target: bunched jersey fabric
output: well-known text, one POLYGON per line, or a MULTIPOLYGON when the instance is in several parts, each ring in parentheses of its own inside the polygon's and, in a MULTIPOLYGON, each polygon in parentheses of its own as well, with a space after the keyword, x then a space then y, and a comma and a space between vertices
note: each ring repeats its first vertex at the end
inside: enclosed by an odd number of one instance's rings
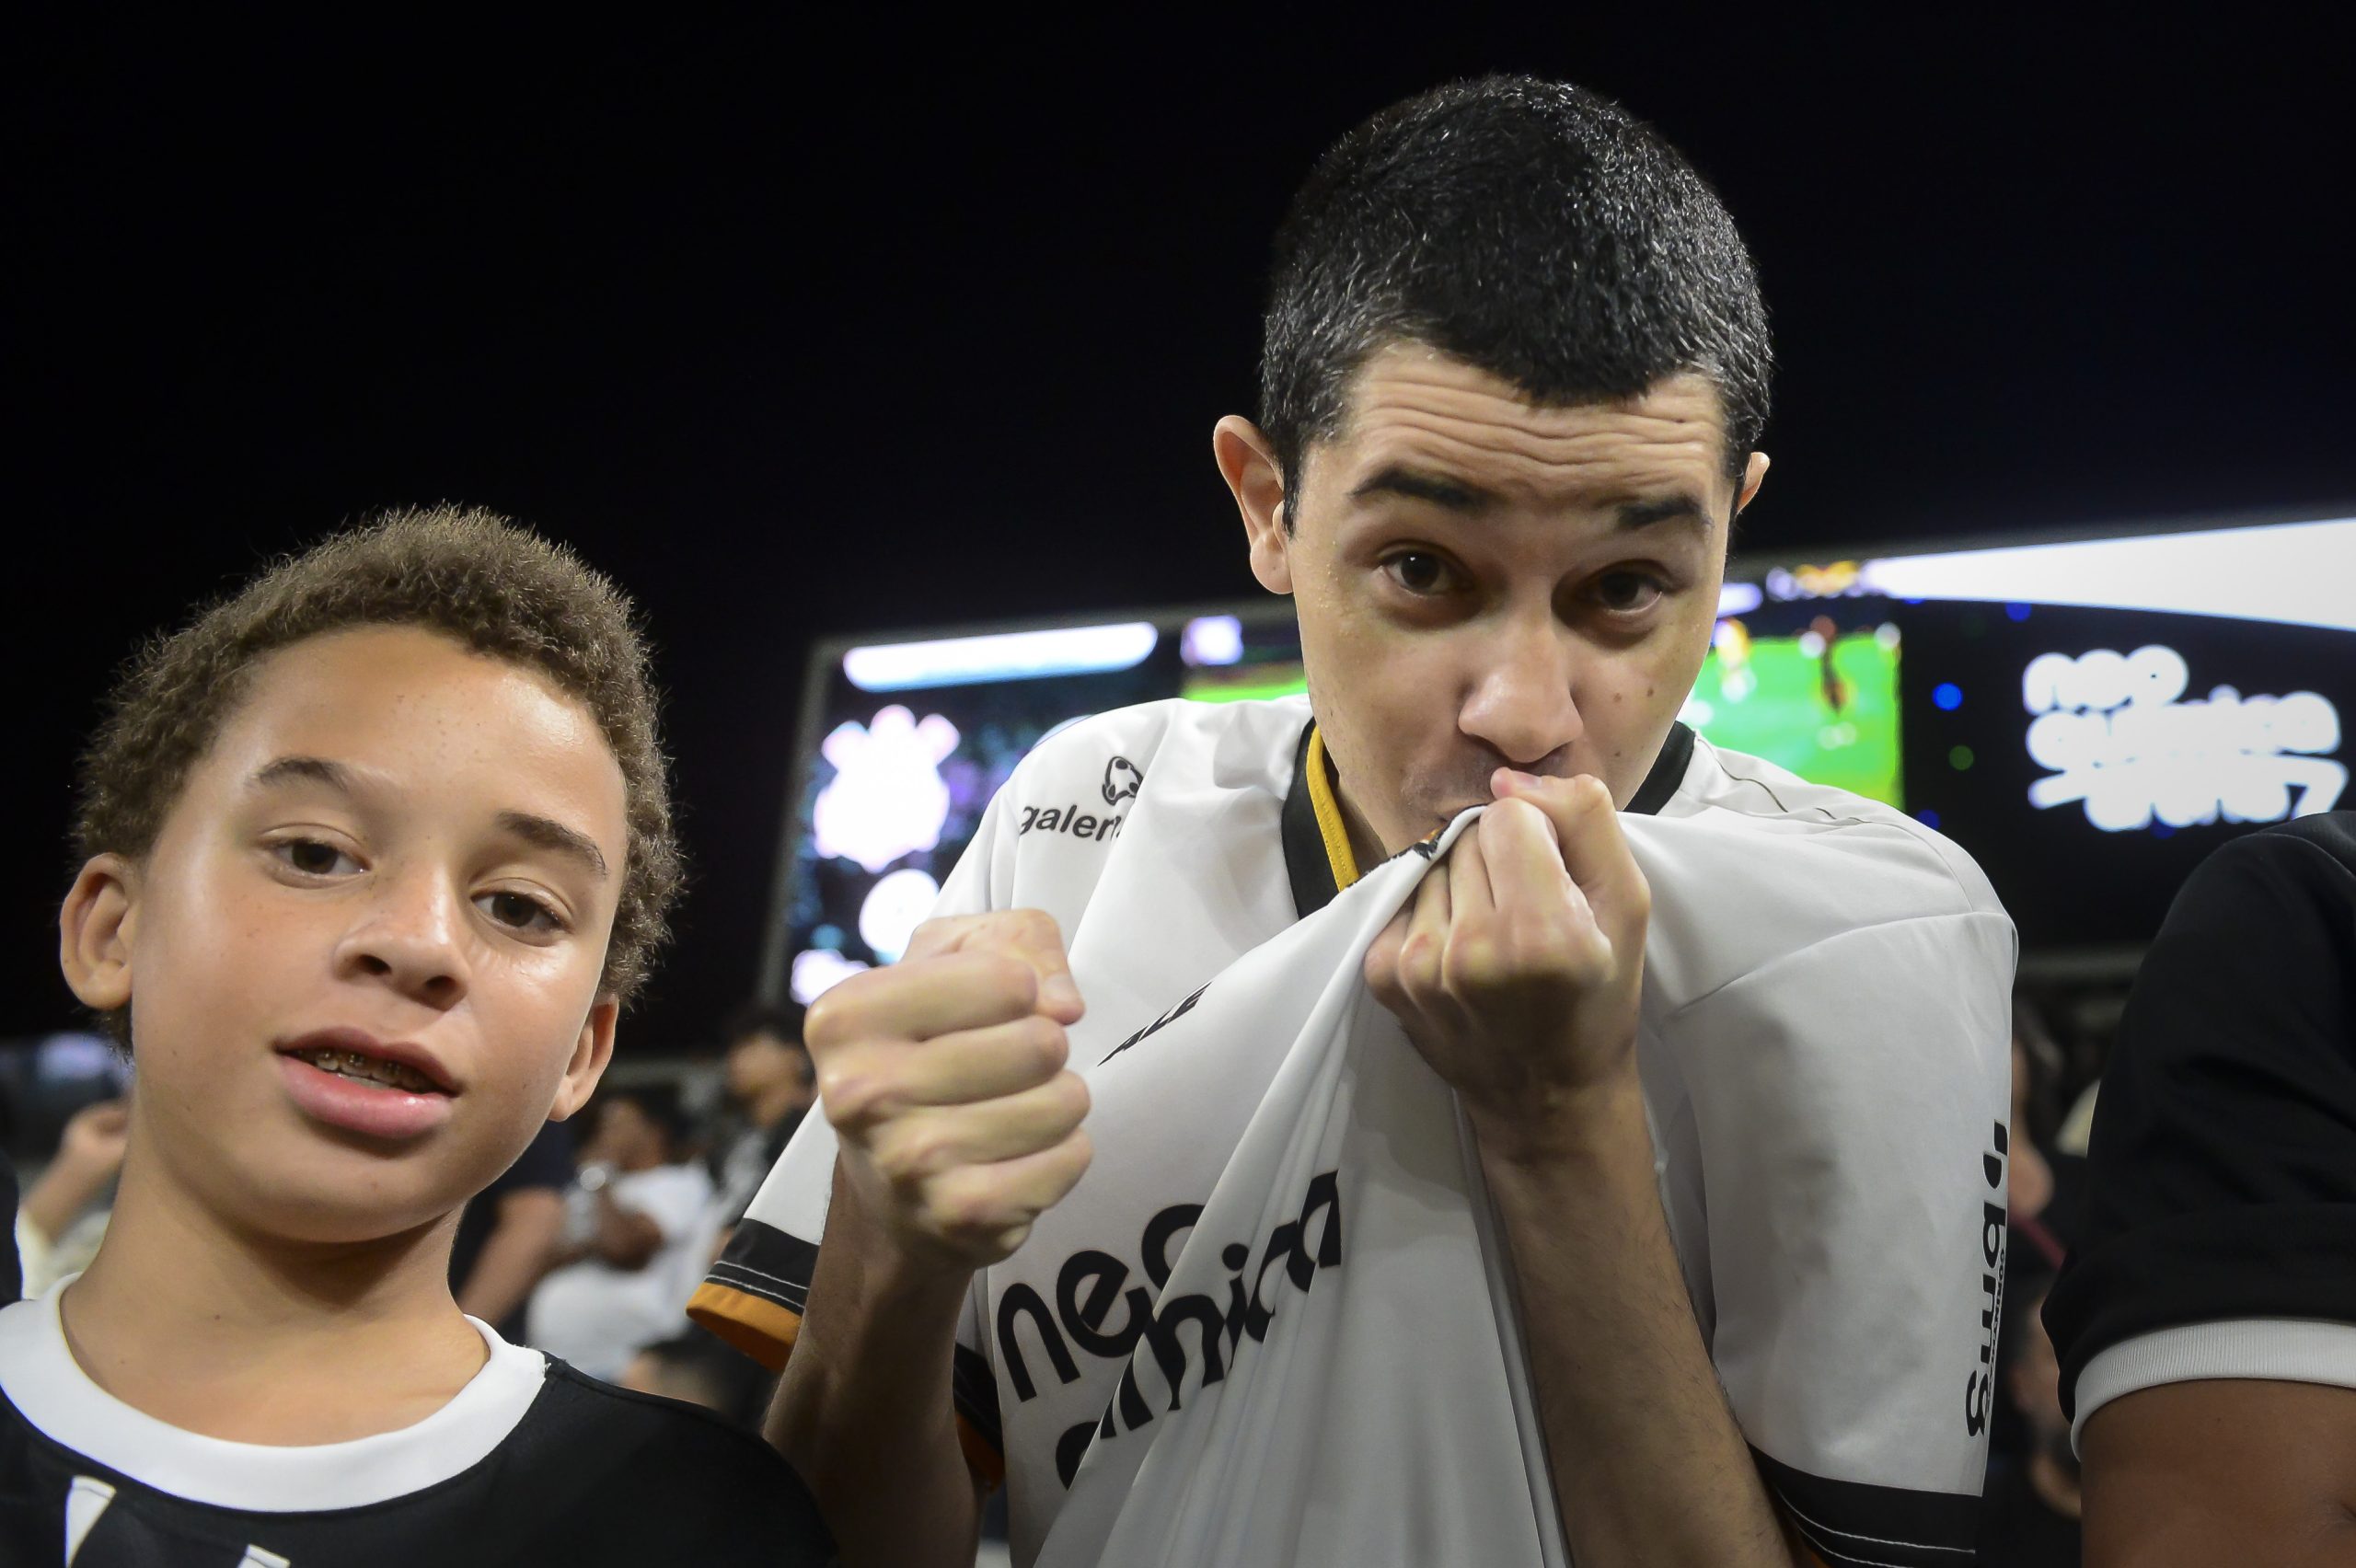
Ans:
POLYGON ((14 1568, 497 1568, 549 1562, 572 1568, 641 1568, 681 1562, 826 1563, 833 1549, 796 1474, 757 1440, 692 1407, 613 1389, 536 1352, 507 1344, 479 1321, 490 1352, 486 1366, 446 1407, 409 1428, 330 1446, 280 1447, 215 1440, 170 1426, 111 1398, 79 1368, 57 1315, 60 1288, 0 1310, 0 1561, 14 1568))
MULTIPOLYGON (((1016 769, 942 893, 941 913, 1038 906, 1059 921, 1089 1014, 1071 1032, 1073 1063, 1091 1086, 1094 1167, 1012 1258, 976 1275, 959 1335, 952 1389, 976 1469, 1007 1478, 1015 1561, 1027 1564, 1342 1563, 1388 1560, 1407 1540, 1428 1561, 1565 1562, 1503 1250, 1453 1099, 1358 979, 1365 947, 1475 813, 1437 841, 1357 876, 1305 700, 1212 706, 1164 703, 1103 715, 1051 737, 1016 769), (1061 830, 1075 808, 1098 820, 1085 835, 1061 830)), ((1654 895, 1638 1053, 1667 1215, 1697 1317, 1746 1437, 1785 1514, 1828 1564, 1968 1562, 1982 1472, 2002 1260, 2012 929, 1982 876, 1954 847, 1900 813, 1705 744, 1680 726, 1623 822, 1654 895)), ((699 1319, 774 1364, 791 1349, 820 1237, 835 1149, 830 1125, 812 1116, 780 1159, 693 1309, 699 1319)))

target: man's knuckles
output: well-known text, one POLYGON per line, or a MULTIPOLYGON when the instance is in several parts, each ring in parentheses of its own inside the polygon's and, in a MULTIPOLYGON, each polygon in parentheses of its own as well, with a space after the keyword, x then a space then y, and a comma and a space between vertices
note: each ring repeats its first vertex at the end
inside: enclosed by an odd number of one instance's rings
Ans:
POLYGON ((871 1156, 880 1171, 896 1185, 921 1182, 967 1167, 985 1167, 1049 1150, 1071 1136, 1085 1119, 1091 1105, 1089 1090, 1076 1074, 1061 1072, 1036 1087, 1015 1095, 953 1107, 919 1109, 871 1131, 871 1156))

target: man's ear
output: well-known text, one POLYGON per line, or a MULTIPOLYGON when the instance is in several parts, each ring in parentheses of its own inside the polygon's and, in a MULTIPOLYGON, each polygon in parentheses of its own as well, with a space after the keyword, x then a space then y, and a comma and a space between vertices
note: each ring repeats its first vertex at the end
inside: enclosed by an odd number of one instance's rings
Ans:
POLYGON ((609 995, 597 997, 583 1023, 550 1112, 549 1121, 565 1121, 585 1104, 595 1091, 613 1054, 619 1007, 618 998, 609 995))
POLYGON ((1288 553, 1287 506, 1281 467, 1266 436, 1248 420, 1233 414, 1220 419, 1214 430, 1214 456, 1221 474, 1234 496, 1246 530, 1252 570, 1256 580, 1272 594, 1286 594, 1293 591, 1288 553))
POLYGON ((137 870, 126 858, 111 852, 94 857, 83 867, 61 905, 59 919, 61 968, 69 986, 82 1003, 101 1014, 119 1010, 131 1001, 133 975, 132 950, 137 914, 137 870))
POLYGON ((1750 505, 1759 492, 1770 465, 1770 458, 1762 452, 1754 451, 1749 455, 1739 494, 1736 502, 1735 513, 1738 517, 1750 505))

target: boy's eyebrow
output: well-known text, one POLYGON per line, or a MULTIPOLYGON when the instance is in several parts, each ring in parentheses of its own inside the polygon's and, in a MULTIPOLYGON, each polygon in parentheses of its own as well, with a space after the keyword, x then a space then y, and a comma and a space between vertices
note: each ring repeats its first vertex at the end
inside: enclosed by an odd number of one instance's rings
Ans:
MULTIPOLYGON (((512 810, 500 812, 496 822, 502 830, 532 845, 576 859, 599 879, 609 877, 609 867, 599 847, 586 835, 556 820, 533 813, 512 810)), ((255 788, 267 788, 293 782, 315 782, 347 794, 357 792, 355 777, 350 768, 332 760, 306 755, 290 755, 276 758, 257 771, 250 783, 255 788)))
POLYGON ((276 758, 258 770, 249 781, 252 788, 266 788, 292 782, 316 782, 344 793, 355 792, 355 781, 350 768, 330 760, 308 755, 288 755, 276 758))
POLYGON ((586 866, 598 879, 609 876, 608 864, 596 844, 585 834, 550 818, 515 811, 502 811, 498 816, 500 827, 532 845, 574 858, 586 866))

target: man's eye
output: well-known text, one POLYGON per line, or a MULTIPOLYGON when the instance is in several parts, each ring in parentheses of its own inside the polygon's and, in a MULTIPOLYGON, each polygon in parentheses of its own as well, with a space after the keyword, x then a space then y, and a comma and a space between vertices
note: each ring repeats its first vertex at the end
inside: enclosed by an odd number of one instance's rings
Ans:
POLYGON ((1385 571, 1405 590, 1417 595, 1431 595, 1444 592, 1450 584, 1452 573, 1445 559, 1432 553, 1421 551, 1403 551, 1387 559, 1382 564, 1385 571))
POLYGON ((305 839, 291 839, 273 846, 273 852, 288 867, 305 875, 326 876, 358 870, 357 863, 345 852, 323 841, 305 839))
POLYGON ((479 895, 475 902, 492 921, 515 930, 542 934, 563 929, 562 923, 549 907, 536 898, 515 892, 495 892, 479 895))
POLYGON ((1644 573, 1627 571, 1617 571, 1603 574, 1597 582, 1596 597, 1606 610, 1621 614, 1636 614, 1649 609, 1667 591, 1658 581, 1644 573))

